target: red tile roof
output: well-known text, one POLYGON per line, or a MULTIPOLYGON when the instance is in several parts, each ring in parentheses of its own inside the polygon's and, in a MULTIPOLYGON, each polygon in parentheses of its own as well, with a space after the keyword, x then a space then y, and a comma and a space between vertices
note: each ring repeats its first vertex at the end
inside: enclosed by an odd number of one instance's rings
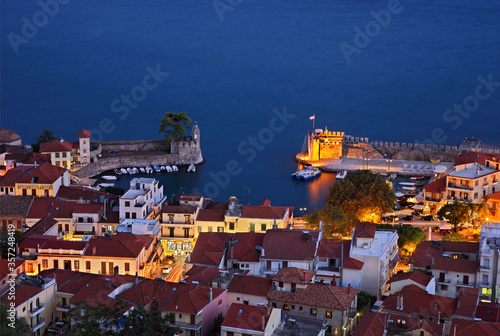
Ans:
POLYGON ((160 311, 168 311, 192 314, 197 314, 212 301, 209 300, 209 290, 212 289, 213 293, 213 300, 217 300, 218 298, 225 290, 203 286, 181 283, 172 283, 159 280, 144 279, 137 285, 117 295, 116 297, 132 304, 150 305, 156 303, 160 311))
POLYGON ((24 237, 27 237, 34 234, 40 235, 44 235, 47 231, 57 224, 57 221, 53 218, 49 216, 46 216, 38 221, 38 222, 26 231, 24 237))
POLYGON ((319 243, 318 249, 316 255, 320 258, 341 258, 342 254, 342 244, 343 246, 343 254, 344 258, 348 258, 351 242, 351 240, 327 239, 322 239, 319 243))
POLYGON ((74 213, 88 213, 97 214, 101 212, 103 208, 103 204, 94 204, 90 203, 92 204, 77 204, 74 209, 73 212, 74 213))
POLYGON ((26 174, 34 168, 30 166, 18 166, 20 167, 13 168, 7 171, 4 176, 0 176, 0 186, 5 186, 14 187, 16 182, 24 175, 26 174))
POLYGON ((24 196, 4 195, 0 195, 0 216, 16 216, 25 217, 27 216, 32 203, 35 198, 34 196, 24 196))
POLYGON ((73 146, 70 142, 52 141, 51 142, 41 143, 40 146, 40 153, 61 152, 65 152, 72 151, 73 146))
POLYGON ((260 206, 269 206, 271 205, 271 201, 268 199, 264 199, 264 201, 263 199, 259 205, 260 206))
POLYGON ((57 194, 57 198, 63 200, 76 200, 95 201, 101 203, 101 199, 108 199, 108 202, 112 201, 116 204, 118 203, 119 197, 115 195, 107 193, 93 189, 85 187, 75 186, 60 186, 57 194))
POLYGON ((343 268, 349 269, 360 270, 363 268, 364 262, 358 260, 353 258, 349 258, 345 260, 343 264, 343 268))
POLYGON ((387 281, 387 285, 388 284, 399 281, 410 280, 423 286, 426 287, 432 279, 432 276, 430 276, 419 271, 411 271, 413 272, 399 273, 395 274, 387 281))
POLYGON ((284 219, 286 210, 289 210, 288 215, 289 217, 293 212, 293 207, 287 207, 265 206, 256 206, 244 205, 242 210, 241 217, 244 218, 248 218, 271 219, 284 219))
MULTIPOLYGON (((98 257, 121 258, 137 258, 143 250, 147 248, 147 243, 143 241, 140 237, 132 234, 125 234, 121 235, 113 235, 110 239, 106 237, 94 237, 89 240, 88 247, 83 255, 86 257, 98 257), (131 240, 127 240, 125 236, 131 238, 131 240)), ((151 237, 145 237, 151 240, 151 237)))
POLYGON ((486 160, 500 160, 500 154, 490 153, 486 153, 471 151, 462 151, 462 152, 456 160, 454 164, 454 166, 476 162, 484 166, 486 165, 486 160))
POLYGON ((233 303, 229 309, 221 325, 223 327, 235 328, 239 329, 263 332, 267 323, 270 314, 267 307, 262 307, 233 303), (264 319, 261 317, 264 316, 264 319))
POLYGON ((472 317, 476 317, 474 316, 479 300, 479 288, 462 288, 457 289, 457 308, 455 312, 455 316, 460 316, 471 317, 471 311, 472 313, 472 317))
POLYGON ((348 288, 338 287, 320 283, 308 283, 305 289, 298 288, 295 293, 273 290, 269 291, 268 298, 270 300, 291 303, 301 304, 313 307, 329 308, 333 310, 346 310, 354 299, 355 299, 359 291, 359 289, 350 288, 350 294, 348 294, 348 288))
POLYGON ((427 192, 436 193, 440 193, 446 191, 446 183, 447 177, 445 176, 442 177, 434 181, 423 187, 423 189, 427 192))
POLYGON ((78 138, 89 138, 91 137, 91 133, 90 130, 81 130, 79 131, 78 132, 78 138))
POLYGON ((354 238, 374 238, 376 229, 376 224, 368 223, 358 223, 355 228, 354 233, 354 238))
POLYGON ((173 206, 165 205, 161 211, 162 213, 167 214, 192 214, 196 213, 196 207, 190 206, 173 206))
POLYGON ((184 274, 185 278, 184 280, 188 283, 192 283, 193 281, 197 281, 200 285, 212 287, 212 282, 219 274, 219 269, 214 267, 194 266, 188 271, 184 274))
POLYGON ((106 211, 101 218, 100 217, 99 223, 106 223, 115 224, 119 224, 120 220, 119 219, 119 211, 106 211))
POLYGON ((196 221, 213 222, 224 222, 225 218, 226 210, 201 209, 200 209, 197 216, 196 221))
POLYGON ((272 286, 272 281, 270 278, 266 278, 255 276, 243 275, 239 274, 235 274, 232 279, 228 287, 228 292, 233 293, 237 293, 265 297, 267 296, 272 286))
POLYGON ((27 183, 48 184, 52 184, 58 180, 67 170, 64 168, 59 167, 46 163, 42 165, 35 168, 25 174, 15 182, 18 183, 27 183), (38 181, 33 182, 35 178, 38 181))
POLYGON ((475 273, 479 266, 478 262, 473 260, 455 259, 442 257, 445 252, 450 253, 454 252, 461 253, 477 253, 479 249, 479 243, 471 242, 461 242, 443 241, 439 242, 429 241, 424 241, 419 244, 410 258, 409 263, 418 268, 425 268, 429 266, 433 269, 466 273, 475 273))
POLYGON ((40 248, 47 249, 53 249, 58 250, 56 249, 69 250, 82 251, 86 248, 87 244, 87 242, 81 241, 59 240, 48 240, 42 245, 40 245, 40 248))
POLYGON ((496 192, 496 193, 491 194, 484 197, 485 201, 492 200, 500 200, 500 192, 496 192))
POLYGON ((75 208, 78 204, 74 201, 54 201, 50 210, 50 213, 51 217, 56 218, 72 218, 73 216, 73 212, 75 208))
MULTIPOLYGON (((9 261, 8 259, 1 259, 0 257, 0 280, 4 279, 6 277, 13 272, 10 272, 9 261)), ((24 260, 20 260, 16 259, 14 262, 14 268, 16 269, 21 266, 24 262, 24 260)), ((16 274, 15 273, 15 272, 12 273, 16 274)))
POLYGON ((57 236, 53 236, 43 235, 34 234, 24 238, 19 245, 19 248, 34 249, 38 248, 43 246, 47 240, 57 240, 57 236))
POLYGON ((451 325, 450 336, 454 331, 456 325, 456 336, 485 336, 500 335, 500 323, 484 322, 478 322, 474 321, 455 318, 451 321, 451 325))
POLYGON ((40 219, 45 217, 49 215, 52 205, 56 198, 54 197, 35 197, 28 212, 27 217, 28 218, 40 219))
POLYGON ((179 201, 189 201, 193 202, 193 201, 197 202, 200 201, 203 196, 199 195, 182 195, 179 197, 179 201))
POLYGON ((0 128, 0 142, 3 143, 8 143, 17 141, 22 139, 21 138, 18 134, 11 130, 6 128, 0 128))
POLYGON ((404 316, 379 313, 366 312, 363 316, 351 336, 383 336, 387 334, 387 330, 389 330, 389 335, 394 334, 404 334, 408 333, 415 334, 414 332, 419 330, 426 331, 426 335, 430 334, 432 336, 444 336, 443 329, 444 324, 439 324, 435 322, 404 316), (398 320, 405 323, 397 323, 398 320), (394 322, 387 322, 391 320, 394 322))
POLYGON ((264 248, 264 255, 260 258, 269 259, 294 260, 313 260, 315 256, 317 240, 320 232, 316 230, 310 230, 306 232, 299 230, 273 229, 267 231, 265 235, 262 247, 264 248))
POLYGON ((489 303, 479 302, 479 304, 476 309, 476 318, 480 318, 482 320, 486 322, 489 322, 500 323, 500 305, 493 303, 489 303))
POLYGON ((15 296, 10 295, 9 291, 5 292, 1 297, 0 301, 7 303, 10 307, 10 303, 13 302, 15 303, 15 307, 17 307, 34 297, 38 294, 44 290, 40 287, 36 287, 24 285, 15 285, 15 296), (14 300, 10 300, 13 296, 14 300))
MULTIPOLYGON (((456 308, 457 300, 452 298, 429 294, 422 289, 414 285, 404 287, 400 292, 389 295, 385 300, 383 304, 383 310, 387 313, 413 314, 422 315, 435 318, 446 318, 450 319, 453 315, 456 308), (403 309, 397 309, 397 295, 403 295, 403 309)), ((471 311, 469 315, 473 315, 471 311)))
POLYGON ((11 154, 7 154, 5 159, 8 160, 15 160, 15 161, 17 165, 21 164, 26 165, 34 165, 35 163, 39 165, 46 163, 51 163, 51 159, 49 154, 33 153, 13 153, 11 154))
POLYGON ((285 267, 280 270, 273 278, 274 281, 277 281, 298 284, 306 284, 310 282, 315 276, 316 272, 304 269, 293 267, 285 267))

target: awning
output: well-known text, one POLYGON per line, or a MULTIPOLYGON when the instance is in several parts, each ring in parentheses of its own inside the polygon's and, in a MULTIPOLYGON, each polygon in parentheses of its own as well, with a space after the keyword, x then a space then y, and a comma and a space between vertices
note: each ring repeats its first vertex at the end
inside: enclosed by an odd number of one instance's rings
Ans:
POLYGON ((93 230, 93 223, 89 223, 81 224, 77 223, 76 227, 76 231, 82 232, 88 232, 93 230))
POLYGON ((393 266, 394 268, 400 259, 399 258, 399 253, 396 253, 396 254, 392 260, 391 261, 392 268, 393 266))

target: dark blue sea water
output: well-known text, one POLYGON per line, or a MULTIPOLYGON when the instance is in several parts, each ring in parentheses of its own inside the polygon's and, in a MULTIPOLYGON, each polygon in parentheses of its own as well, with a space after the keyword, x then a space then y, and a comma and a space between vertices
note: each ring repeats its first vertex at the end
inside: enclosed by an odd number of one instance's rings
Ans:
POLYGON ((400 141, 432 140, 436 143, 456 145, 464 136, 476 136, 487 142, 500 143, 499 125, 500 87, 492 86, 479 90, 480 99, 475 98, 480 77, 500 82, 500 3, 496 1, 401 0, 398 6, 387 1, 333 0, 300 1, 220 0, 219 4, 226 4, 226 11, 219 17, 212 0, 72 1, 48 9, 53 16, 43 15, 39 1, 3 0, 1 4, 1 127, 13 129, 29 144, 46 127, 68 140, 76 139, 76 130, 86 128, 106 140, 159 138, 158 125, 163 113, 186 111, 200 126, 205 163, 196 174, 164 178, 167 194, 205 189, 219 200, 225 200, 232 194, 245 195, 245 187, 250 188, 249 202, 254 204, 267 197, 275 204, 311 208, 320 205, 333 176, 325 174, 318 180, 305 183, 291 180, 290 175, 296 168, 293 155, 301 149, 305 133, 313 128, 309 116, 316 114, 316 126, 377 140, 400 141), (214 188, 214 174, 226 171, 227 162, 237 161, 239 168, 227 185, 221 182, 214 188), (169 74, 158 83, 146 82, 150 90, 141 89, 148 67, 169 74), (347 62, 340 45, 355 47, 356 28, 368 33, 347 62), (397 8, 383 26, 374 24, 372 12, 387 10, 397 8), (293 115, 284 126, 274 121, 275 111, 293 115), (120 97, 132 94, 139 99, 125 109, 120 97), (453 111, 454 104, 467 104, 469 110, 453 111), (249 137, 257 137, 258 144, 251 146, 249 137), (39 27, 35 31, 27 29, 35 22, 39 27), (269 132, 271 122, 275 132, 269 132))

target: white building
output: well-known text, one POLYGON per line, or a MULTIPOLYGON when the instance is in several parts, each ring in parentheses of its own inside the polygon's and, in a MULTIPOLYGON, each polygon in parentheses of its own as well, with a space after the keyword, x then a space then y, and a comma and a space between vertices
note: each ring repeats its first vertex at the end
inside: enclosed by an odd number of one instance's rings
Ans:
POLYGON ((479 249, 479 256, 480 266, 477 275, 477 280, 480 290, 480 298, 482 301, 493 302, 500 302, 500 262, 499 258, 500 240, 500 223, 484 223, 481 230, 479 249))
POLYGON ((130 181, 130 188, 124 195, 120 197, 119 206, 119 214, 120 220, 131 219, 156 219, 158 216, 166 200, 163 190, 163 186, 160 186, 158 180, 151 178, 135 178, 130 181))
POLYGON ((126 219, 117 226, 116 231, 118 233, 128 233, 145 236, 149 236, 158 240, 161 238, 161 225, 159 220, 148 220, 126 219))

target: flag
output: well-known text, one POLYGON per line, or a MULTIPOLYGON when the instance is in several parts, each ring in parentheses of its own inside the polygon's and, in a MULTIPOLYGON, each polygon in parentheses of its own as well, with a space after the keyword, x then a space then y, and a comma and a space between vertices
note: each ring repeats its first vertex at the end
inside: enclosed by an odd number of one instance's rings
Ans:
POLYGON ((315 120, 315 115, 311 116, 308 118, 311 120, 315 120))

